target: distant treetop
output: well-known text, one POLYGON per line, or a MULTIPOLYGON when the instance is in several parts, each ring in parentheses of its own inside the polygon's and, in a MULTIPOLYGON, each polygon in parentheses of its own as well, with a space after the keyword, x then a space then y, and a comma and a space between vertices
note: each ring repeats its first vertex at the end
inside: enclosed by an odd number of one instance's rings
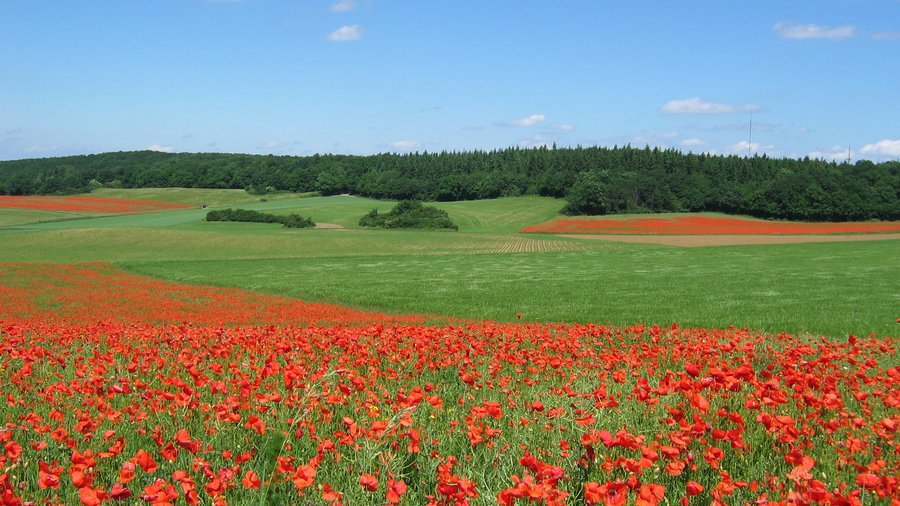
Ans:
POLYGON ((167 153, 143 151, 0 162, 0 194, 15 195, 65 194, 88 192, 101 187, 130 188, 163 187, 238 188, 261 194, 280 191, 317 192, 326 195, 349 193, 379 199, 433 201, 475 200, 527 194, 567 198, 566 214, 642 212, 715 211, 781 219, 843 221, 900 219, 900 161, 876 163, 862 159, 854 164, 812 159, 724 156, 625 146, 611 147, 546 148, 404 154, 283 156, 212 153, 167 153))

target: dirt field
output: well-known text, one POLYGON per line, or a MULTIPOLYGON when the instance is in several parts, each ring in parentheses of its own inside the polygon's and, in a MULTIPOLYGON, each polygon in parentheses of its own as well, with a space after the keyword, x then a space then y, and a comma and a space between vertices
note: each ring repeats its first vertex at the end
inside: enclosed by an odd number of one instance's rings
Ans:
POLYGON ((564 234, 563 237, 609 241, 659 244, 686 247, 727 246, 734 245, 780 244, 799 243, 865 241, 879 240, 900 239, 900 233, 877 233, 879 234, 813 235, 807 234, 801 235, 660 235, 564 234))
POLYGON ((315 227, 313 228, 318 229, 341 230, 346 230, 344 229, 346 228, 341 225, 337 224, 325 223, 316 223, 315 227))

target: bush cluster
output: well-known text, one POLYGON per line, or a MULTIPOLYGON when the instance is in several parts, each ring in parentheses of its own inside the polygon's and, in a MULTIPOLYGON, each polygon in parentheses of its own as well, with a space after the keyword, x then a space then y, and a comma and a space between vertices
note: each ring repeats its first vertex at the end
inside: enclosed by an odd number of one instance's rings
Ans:
POLYGON ((360 226, 369 227, 415 229, 441 229, 458 230, 458 226, 451 221, 446 211, 433 207, 423 205, 420 201, 408 200, 400 201, 389 213, 380 214, 375 208, 359 221, 360 226))
POLYGON ((246 222, 279 223, 288 228, 307 228, 314 227, 315 223, 309 218, 305 218, 296 214, 291 214, 282 216, 259 212, 258 211, 242 209, 224 209, 207 212, 206 221, 223 221, 246 222))

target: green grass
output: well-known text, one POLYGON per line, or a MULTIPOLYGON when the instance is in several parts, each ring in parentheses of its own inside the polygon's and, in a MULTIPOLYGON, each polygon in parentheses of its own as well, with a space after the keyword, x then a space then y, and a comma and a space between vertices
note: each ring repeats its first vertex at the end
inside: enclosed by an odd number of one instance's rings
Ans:
MULTIPOLYGON (((264 202, 256 201, 209 205, 208 209, 193 208, 151 213, 93 217, 72 220, 61 223, 29 223, 15 228, 19 230, 68 230, 90 228, 132 228, 139 227, 164 228, 180 226, 189 226, 198 231, 213 230, 202 220, 210 209, 232 207, 283 214, 295 213, 312 219, 318 223, 332 223, 348 228, 360 228, 358 224, 361 217, 375 208, 385 212, 391 209, 397 202, 376 200, 352 196, 333 196, 327 197, 286 198, 264 202)), ((447 210, 452 220, 460 225, 460 231, 504 233, 513 232, 528 224, 551 219, 561 205, 559 200, 539 197, 524 197, 468 202, 436 203, 430 204, 447 210)), ((117 194, 124 199, 129 195, 120 189, 117 194)), ((230 192, 238 190, 209 190, 213 192, 230 192)), ((156 194, 139 193, 149 199, 156 194)), ((189 192, 200 192, 200 190, 185 190, 189 192)))
POLYGON ((18 231, 9 229, 0 233, 0 261, 64 263, 100 261, 118 263, 130 261, 264 259, 302 259, 327 257, 375 257, 397 255, 459 255, 483 253, 503 253, 529 247, 552 251, 597 250, 625 247, 618 244, 541 236, 447 232, 287 229, 275 224, 204 222, 199 219, 189 223, 165 228, 139 227, 114 227, 18 231))
POLYGON ((534 321, 589 321, 601 323, 676 322, 685 326, 746 326, 762 330, 841 335, 848 333, 897 335, 900 312, 900 241, 684 248, 560 238, 549 234, 515 234, 514 230, 552 218, 561 204, 560 200, 530 197, 468 202, 438 203, 460 226, 460 232, 387 231, 358 229, 358 219, 374 207, 386 211, 395 203, 348 196, 337 196, 248 202, 239 207, 277 213, 296 213, 318 222, 343 225, 345 230, 293 230, 270 224, 204 222, 206 210, 190 209, 142 214, 16 225, 0 229, 0 261, 65 263, 103 261, 169 280, 236 287, 306 299, 331 301, 380 310, 510 320, 518 313, 534 321))
POLYGON ((337 301, 370 308, 511 321, 520 312, 527 321, 570 321, 624 324, 639 322, 678 323, 683 326, 746 327, 767 331, 837 335, 874 333, 896 335, 898 304, 898 240, 866 243, 844 243, 685 249, 628 244, 595 251, 504 254, 403 255, 204 261, 128 262, 123 265, 135 272, 187 283, 231 286, 310 300, 337 301))
POLYGON ((282 192, 263 195, 252 195, 243 190, 233 189, 166 188, 117 189, 100 188, 86 195, 102 197, 149 200, 194 205, 223 206, 261 202, 261 198, 269 201, 312 196, 315 193, 302 193, 282 192))
POLYGON ((520 197, 490 200, 434 203, 433 205, 447 211, 451 219, 460 226, 460 230, 464 231, 497 232, 515 232, 527 225, 546 221, 558 216, 559 211, 563 206, 564 202, 560 200, 540 197, 520 197))
POLYGON ((67 220, 86 217, 91 215, 91 213, 40 210, 8 208, 4 208, 0 210, 0 227, 14 226, 34 223, 54 221, 67 220))

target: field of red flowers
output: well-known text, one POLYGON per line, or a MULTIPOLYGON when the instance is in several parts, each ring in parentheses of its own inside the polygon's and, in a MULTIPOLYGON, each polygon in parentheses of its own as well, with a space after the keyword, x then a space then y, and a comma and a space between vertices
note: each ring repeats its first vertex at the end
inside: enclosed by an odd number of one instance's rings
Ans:
POLYGON ((136 213, 158 211, 192 207, 185 204, 163 202, 144 200, 86 196, 6 196, 0 195, 0 208, 12 208, 54 211, 105 213, 136 213))
POLYGON ((892 232, 900 232, 900 222, 810 223, 754 220, 729 217, 701 216, 679 216, 668 218, 586 219, 561 218, 524 228, 520 232, 530 232, 564 234, 646 234, 669 235, 719 235, 830 234, 892 232))
POLYGON ((594 325, 459 323, 436 326, 397 323, 391 316, 346 310, 339 316, 302 318, 303 310, 317 310, 298 302, 292 323, 280 315, 291 308, 270 297, 252 296, 252 318, 237 319, 230 309, 202 314, 240 301, 247 293, 159 284, 102 265, 32 266, 1 265, 0 396, 0 504, 428 504, 432 505, 693 504, 899 504, 900 376, 895 338, 870 336, 834 339, 755 334, 746 330, 681 329, 676 325, 615 328, 594 325), (311 325, 324 319, 339 322, 336 326, 311 325))
POLYGON ((158 323, 204 325, 303 325, 422 324, 428 318, 420 315, 392 315, 358 310, 328 303, 309 303, 293 299, 258 294, 239 289, 182 285, 129 274, 104 263, 64 265, 56 264, 0 263, 0 318, 64 321, 79 324, 107 321, 122 323, 158 323))

